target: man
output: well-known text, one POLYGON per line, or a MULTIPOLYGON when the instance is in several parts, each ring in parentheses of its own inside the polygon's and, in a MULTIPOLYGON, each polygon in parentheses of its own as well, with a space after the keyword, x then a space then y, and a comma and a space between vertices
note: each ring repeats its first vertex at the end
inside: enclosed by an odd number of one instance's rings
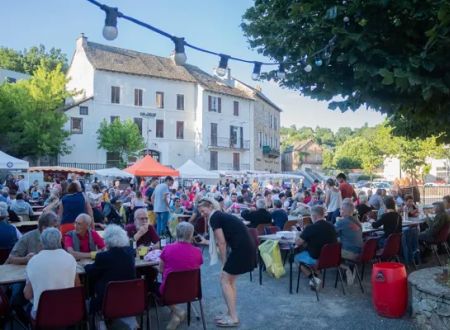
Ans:
POLYGON ((270 225, 272 221, 272 217, 270 213, 266 210, 265 205, 265 200, 263 199, 258 199, 256 202, 256 210, 251 211, 247 209, 243 210, 241 214, 242 218, 249 222, 248 227, 252 228, 256 228, 259 224, 265 224, 270 225))
POLYGON ((316 178, 311 186, 311 193, 316 193, 318 187, 320 182, 319 182, 318 178, 317 180, 316 178))
POLYGON ((306 227, 301 233, 299 238, 296 242, 296 246, 305 248, 299 254, 295 255, 294 260, 300 264, 302 272, 308 277, 310 278, 309 284, 312 290, 316 290, 320 288, 321 281, 317 274, 311 273, 308 268, 301 265, 304 264, 311 266, 315 265, 320 255, 322 247, 326 244, 337 242, 337 237, 335 229, 333 225, 325 220, 325 211, 323 207, 319 206, 315 206, 311 208, 311 216, 313 224, 306 227))
POLYGON ((432 221, 427 221, 428 228, 419 234, 419 241, 424 242, 433 242, 443 227, 448 223, 450 223, 450 217, 447 213, 443 202, 433 202, 435 216, 432 221))
POLYGON ((18 182, 17 184, 18 188, 17 192, 20 193, 26 193, 28 191, 29 187, 29 185, 27 181, 25 180, 24 175, 19 175, 18 178, 18 182))
POLYGON ((336 177, 336 178, 339 183, 339 190, 341 191, 342 199, 349 198, 353 199, 351 200, 356 200, 357 196, 353 188, 346 180, 346 175, 343 173, 339 173, 336 177))
POLYGON ((61 248, 61 234, 59 230, 55 228, 46 228, 41 235, 43 250, 31 259, 26 268, 26 275, 27 281, 23 291, 25 298, 31 301, 33 305, 31 312, 31 316, 35 319, 40 297, 43 291, 68 288, 80 285, 79 279, 76 273, 76 269, 77 265, 75 259, 69 254, 61 248))
POLYGON ((5 249, 12 249, 16 242, 22 236, 15 226, 9 224, 8 219, 8 205, 4 202, 0 202, 0 248, 5 249))
POLYGON ((33 214, 33 210, 30 204, 23 199, 24 196, 23 193, 18 193, 16 196, 16 200, 12 201, 11 204, 10 209, 17 214, 17 215, 22 217, 23 221, 29 221, 29 219, 33 214))
POLYGON ((151 198, 151 201, 153 205, 153 209, 156 214, 157 228, 157 234, 160 236, 165 233, 169 217, 169 200, 170 194, 169 187, 171 187, 174 181, 174 180, 171 176, 167 176, 163 183, 158 184, 155 188, 151 198))
POLYGON ((64 244, 67 251, 69 253, 76 259, 91 258, 91 252, 94 252, 98 250, 102 250, 105 248, 105 244, 103 240, 97 232, 91 229, 91 225, 92 219, 88 214, 82 213, 75 218, 75 230, 69 231, 65 236, 64 244))
POLYGON ((401 208, 403 206, 404 202, 403 198, 400 196, 397 190, 393 189, 392 191, 391 189, 391 196, 394 198, 397 208, 401 208))
POLYGON ((369 199, 369 205, 373 207, 376 210, 384 209, 385 207, 382 195, 382 189, 377 189, 375 194, 372 195, 369 199))
POLYGON ((442 198, 443 199, 442 201, 446 210, 447 214, 450 214, 450 195, 447 195, 442 198))
POLYGON ((137 246, 144 245, 149 247, 152 243, 155 244, 155 248, 159 248, 159 241, 160 239, 155 230, 154 227, 149 224, 149 220, 146 208, 140 208, 135 211, 134 216, 134 224, 128 224, 125 228, 129 237, 135 241, 137 246))
POLYGON ((158 179, 156 178, 151 178, 149 182, 148 183, 148 187, 145 191, 145 199, 148 204, 150 204, 150 210, 154 209, 153 208, 153 204, 151 204, 151 198, 153 194, 154 190, 158 183, 158 179))

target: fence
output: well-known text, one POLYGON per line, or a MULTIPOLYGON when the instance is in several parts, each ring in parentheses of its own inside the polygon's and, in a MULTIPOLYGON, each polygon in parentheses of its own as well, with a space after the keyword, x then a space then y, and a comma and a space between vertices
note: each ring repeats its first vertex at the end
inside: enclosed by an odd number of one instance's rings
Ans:
POLYGON ((407 195, 413 195, 415 202, 420 202, 426 204, 432 204, 433 202, 442 201, 442 196, 450 195, 450 185, 443 185, 439 186, 423 186, 403 188, 400 190, 404 198, 407 195))
POLYGON ((58 165, 60 166, 67 167, 71 167, 88 170, 96 170, 106 168, 106 164, 96 163, 86 163, 66 162, 59 162, 58 165))

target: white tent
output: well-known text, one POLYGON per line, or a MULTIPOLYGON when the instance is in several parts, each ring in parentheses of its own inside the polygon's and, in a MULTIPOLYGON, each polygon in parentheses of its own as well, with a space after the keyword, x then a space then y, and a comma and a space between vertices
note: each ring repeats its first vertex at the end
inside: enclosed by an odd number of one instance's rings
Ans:
POLYGON ((205 169, 204 169, 191 160, 188 160, 181 166, 177 169, 179 171, 181 179, 209 179, 218 180, 221 176, 217 173, 212 172, 205 169))
POLYGON ((1 151, 0 152, 0 169, 17 170, 29 169, 29 164, 28 162, 11 156, 1 151))
POLYGON ((115 167, 111 167, 113 168, 108 168, 97 170, 94 171, 94 173, 100 176, 108 177, 112 177, 129 178, 133 177, 133 175, 127 172, 121 170, 115 167))

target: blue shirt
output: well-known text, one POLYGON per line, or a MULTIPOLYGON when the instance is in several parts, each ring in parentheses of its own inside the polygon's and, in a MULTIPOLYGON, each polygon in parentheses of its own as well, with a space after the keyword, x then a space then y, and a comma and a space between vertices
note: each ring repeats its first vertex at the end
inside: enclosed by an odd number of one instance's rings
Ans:
POLYGON ((346 217, 335 222, 336 231, 342 245, 342 249, 358 254, 361 253, 361 249, 363 244, 362 233, 362 227, 358 220, 350 217, 346 217))
POLYGON ((277 209, 273 211, 271 215, 275 226, 277 226, 281 231, 282 229, 283 231, 284 225, 288 220, 288 216, 285 210, 283 209, 277 209))
POLYGON ((170 192, 167 184, 165 183, 161 183, 156 186, 153 192, 154 199, 153 208, 154 212, 169 212, 169 209, 167 205, 166 200, 168 198, 168 194, 170 194, 170 192))
POLYGON ((7 222, 7 220, 2 220, 4 221, 0 221, 0 248, 12 249, 18 238, 17 237, 17 232, 15 227, 7 222))
POLYGON ((78 215, 86 212, 85 204, 85 200, 82 192, 77 193, 64 195, 61 200, 63 208, 63 213, 61 221, 61 224, 73 223, 78 215))

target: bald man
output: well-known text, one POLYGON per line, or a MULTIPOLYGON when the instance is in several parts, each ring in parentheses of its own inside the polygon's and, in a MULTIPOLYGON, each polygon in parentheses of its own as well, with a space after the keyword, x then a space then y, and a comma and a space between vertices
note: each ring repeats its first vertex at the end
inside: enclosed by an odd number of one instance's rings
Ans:
POLYGON ((102 250, 106 247, 102 237, 94 230, 90 229, 91 227, 92 219, 90 215, 84 213, 80 213, 75 220, 75 230, 69 232, 65 235, 64 244, 67 251, 71 254, 77 259, 87 258, 91 258, 91 252, 102 250))

